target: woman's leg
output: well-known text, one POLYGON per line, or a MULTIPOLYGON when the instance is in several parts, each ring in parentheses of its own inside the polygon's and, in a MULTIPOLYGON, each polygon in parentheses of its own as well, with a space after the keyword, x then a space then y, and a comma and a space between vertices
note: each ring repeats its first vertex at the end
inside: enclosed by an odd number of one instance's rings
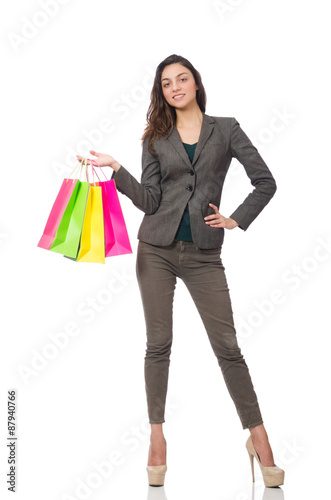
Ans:
POLYGON ((261 463, 263 466, 270 467, 275 466, 273 455, 269 441, 268 436, 263 424, 254 427, 249 429, 254 447, 256 451, 260 458, 261 463))
POLYGON ((228 286, 219 250, 199 250, 194 245, 188 246, 185 253, 186 257, 183 261, 180 270, 184 281, 196 305, 205 327, 212 347, 222 371, 226 385, 234 402, 243 427, 249 429, 252 437, 252 442, 260 457, 262 465, 269 466, 274 465, 272 452, 264 426, 258 402, 248 368, 237 342, 236 331, 234 325, 232 309, 228 286))
POLYGON ((186 252, 186 261, 183 262, 181 270, 183 279, 196 305, 205 327, 213 350, 217 358, 227 387, 237 409, 243 428, 255 427, 263 423, 257 399, 246 362, 237 343, 236 331, 234 326, 231 302, 223 265, 220 256, 220 252, 216 250, 200 250, 193 246, 189 246, 186 252))
POLYGON ((155 466, 162 465, 166 463, 166 453, 165 440, 163 432, 163 427, 162 429, 163 424, 151 424, 151 428, 150 445, 147 465, 155 466))
POLYGON ((145 383, 149 418, 150 424, 161 424, 165 421, 164 417, 171 349, 172 343, 172 323, 173 301, 176 280, 176 276, 171 264, 167 261, 167 257, 170 253, 161 248, 139 242, 137 256, 137 277, 141 295, 145 317, 147 338, 145 360, 145 383))
POLYGON ((145 243, 139 242, 137 256, 136 272, 142 300, 146 325, 146 333, 147 337, 144 372, 149 421, 151 425, 151 431, 148 464, 153 466, 165 464, 166 458, 165 442, 162 425, 165 420, 165 409, 172 340, 172 322, 173 300, 176 283, 176 276, 174 268, 169 260, 172 254, 171 249, 161 249, 145 243))

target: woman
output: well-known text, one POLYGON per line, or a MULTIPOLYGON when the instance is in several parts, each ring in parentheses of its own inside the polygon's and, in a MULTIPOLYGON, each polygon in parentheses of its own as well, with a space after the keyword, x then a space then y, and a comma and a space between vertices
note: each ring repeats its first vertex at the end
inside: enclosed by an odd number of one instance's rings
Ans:
POLYGON ((275 466, 272 452, 248 369, 237 342, 228 287, 220 255, 225 229, 231 230, 237 227, 246 230, 276 192, 275 181, 266 164, 234 118, 211 117, 205 114, 206 96, 200 74, 186 58, 172 54, 158 65, 147 115, 147 125, 143 135, 142 174, 140 183, 112 157, 106 154, 90 151, 97 158, 98 166, 112 166, 117 189, 130 198, 135 205, 145 213, 138 235, 138 246, 136 272, 143 304, 147 331, 145 370, 146 393, 151 433, 147 468, 150 485, 163 485, 166 469, 166 443, 162 427, 164 418, 172 337, 172 308, 176 280, 179 276, 188 288, 204 323, 208 336, 244 429, 248 428, 250 432, 246 445, 253 471, 253 456, 259 462, 266 487, 283 484, 284 471, 275 466), (229 217, 225 217, 218 210, 223 185, 232 157, 236 157, 243 165, 255 189, 229 217))

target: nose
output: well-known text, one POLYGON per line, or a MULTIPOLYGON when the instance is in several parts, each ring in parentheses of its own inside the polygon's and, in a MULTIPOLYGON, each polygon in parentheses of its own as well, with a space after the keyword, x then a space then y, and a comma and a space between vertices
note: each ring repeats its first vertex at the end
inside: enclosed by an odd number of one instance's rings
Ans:
POLYGON ((173 87, 173 92, 178 92, 179 89, 180 91, 180 83, 178 82, 174 82, 173 87))

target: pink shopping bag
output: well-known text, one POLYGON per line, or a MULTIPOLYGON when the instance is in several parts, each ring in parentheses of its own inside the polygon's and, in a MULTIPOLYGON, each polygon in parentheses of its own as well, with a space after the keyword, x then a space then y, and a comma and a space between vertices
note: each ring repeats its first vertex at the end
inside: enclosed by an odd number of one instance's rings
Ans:
MULTIPOLYGON (((94 167, 92 166, 93 170, 96 174, 99 180, 98 184, 102 189, 102 197, 104 220, 105 253, 105 257, 128 254, 133 253, 132 250, 125 222, 114 179, 108 180, 100 167, 99 167, 106 179, 106 181, 100 181, 97 173, 94 167)), ((93 163, 98 163, 94 160, 89 160, 93 163)))
POLYGON ((56 234, 63 215, 69 201, 76 185, 78 179, 70 179, 68 178, 63 180, 62 185, 54 203, 49 216, 42 236, 37 246, 45 249, 49 250, 52 244, 56 234))

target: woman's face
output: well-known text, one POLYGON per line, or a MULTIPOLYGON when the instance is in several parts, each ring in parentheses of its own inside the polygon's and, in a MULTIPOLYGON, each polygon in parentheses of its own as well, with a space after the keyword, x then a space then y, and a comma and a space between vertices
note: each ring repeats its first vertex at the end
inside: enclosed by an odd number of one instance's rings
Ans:
POLYGON ((192 72, 187 68, 179 63, 175 63, 165 67, 161 76, 161 83, 164 96, 169 105, 179 109, 182 109, 187 107, 194 102, 196 102, 196 91, 198 87, 195 82, 192 72))

